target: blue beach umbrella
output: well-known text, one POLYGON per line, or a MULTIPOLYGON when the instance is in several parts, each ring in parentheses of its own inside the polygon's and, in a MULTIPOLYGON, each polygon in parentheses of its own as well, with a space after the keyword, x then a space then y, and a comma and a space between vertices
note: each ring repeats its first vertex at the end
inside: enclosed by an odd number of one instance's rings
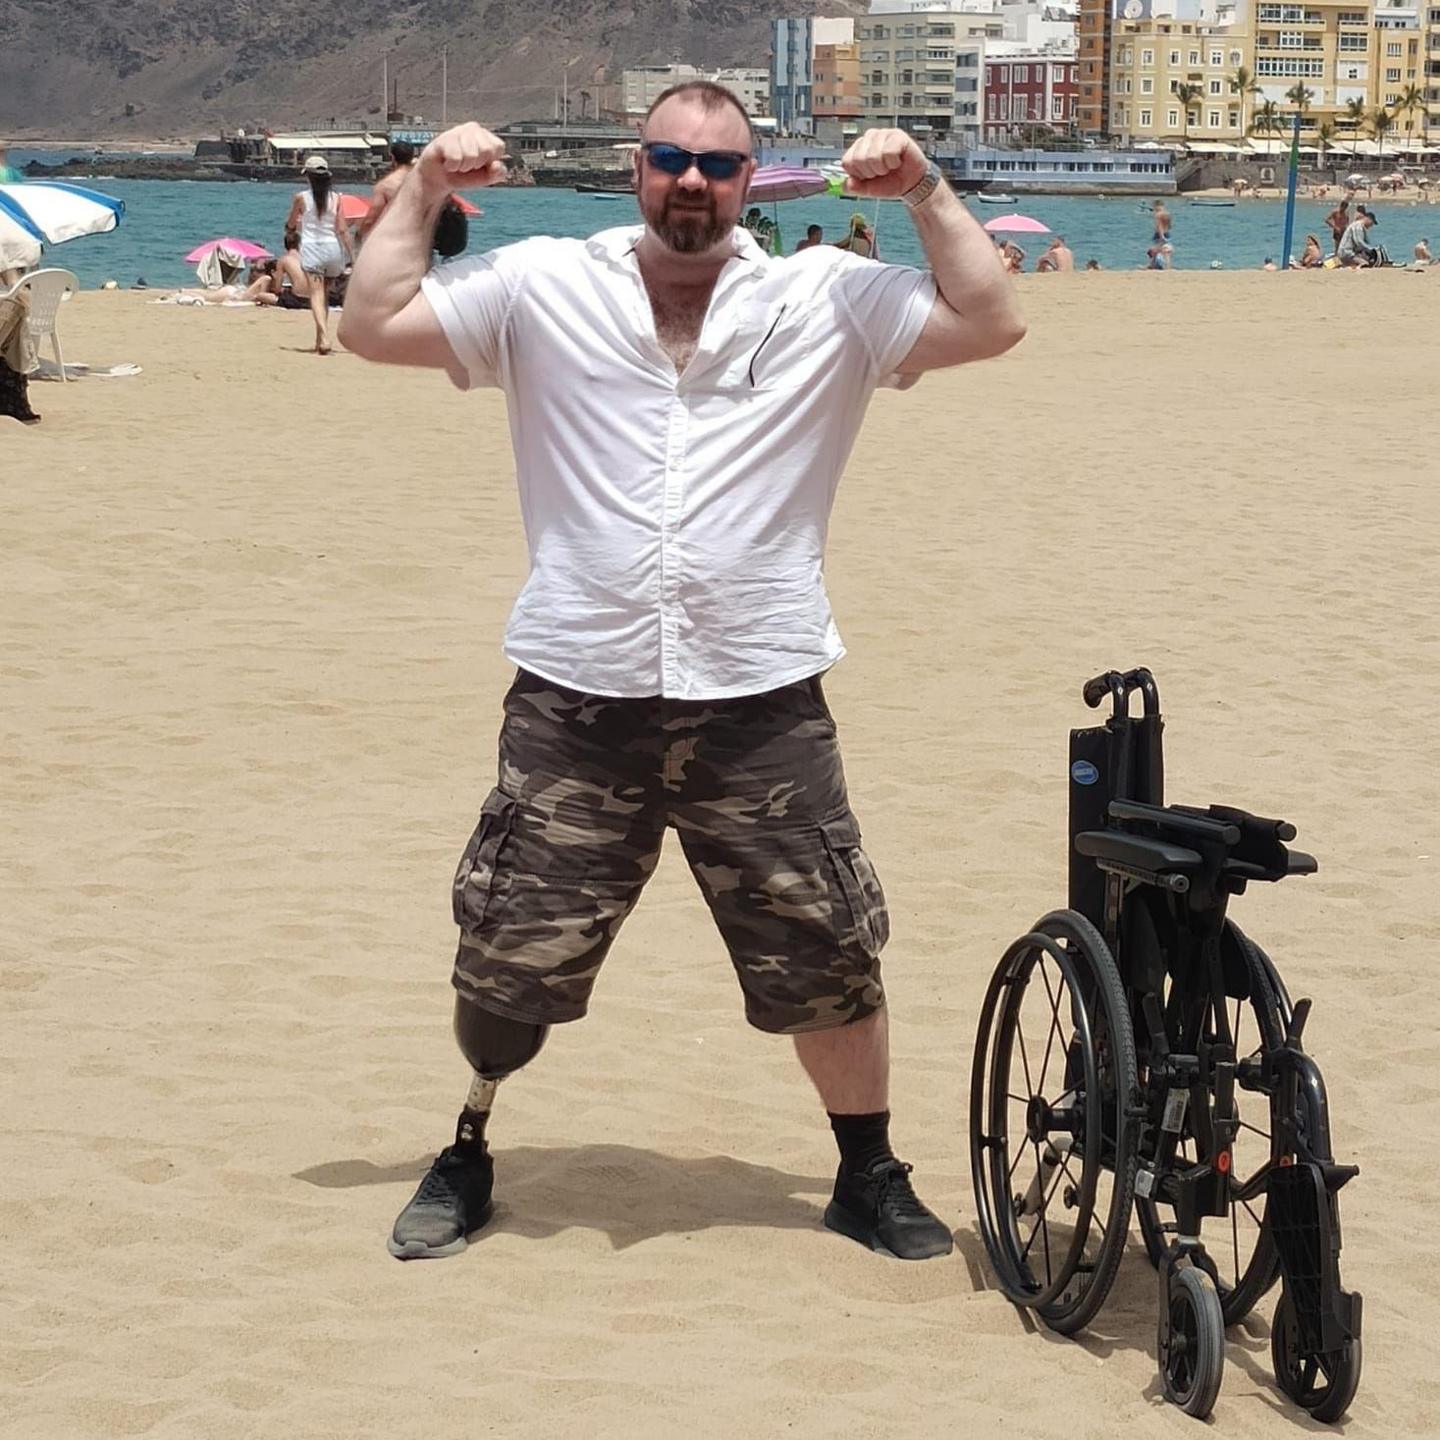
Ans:
POLYGON ((0 184, 0 215, 8 218, 34 239, 54 244, 88 235, 110 231, 118 225, 125 209, 123 201, 82 187, 54 180, 0 184))

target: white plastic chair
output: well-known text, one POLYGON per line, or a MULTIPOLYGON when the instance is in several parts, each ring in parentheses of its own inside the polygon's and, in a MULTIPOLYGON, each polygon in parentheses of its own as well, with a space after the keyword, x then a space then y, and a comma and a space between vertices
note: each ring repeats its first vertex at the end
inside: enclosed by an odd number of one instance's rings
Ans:
POLYGON ((48 268, 31 272, 20 279, 8 293, 15 296, 25 289, 29 295, 28 327, 38 354, 39 342, 45 335, 50 337, 62 381, 68 381, 58 330, 58 311, 61 303, 80 288, 77 277, 66 269, 48 268))

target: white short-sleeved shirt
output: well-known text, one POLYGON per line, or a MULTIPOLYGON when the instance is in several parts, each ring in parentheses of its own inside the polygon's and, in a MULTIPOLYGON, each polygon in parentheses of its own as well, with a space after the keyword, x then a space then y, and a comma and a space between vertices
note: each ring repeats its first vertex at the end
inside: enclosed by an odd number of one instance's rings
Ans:
POLYGON ((499 386, 506 394, 531 571, 509 619, 503 649, 513 663, 563 686, 604 695, 713 699, 759 693, 817 673, 844 654, 823 584, 823 557, 833 495, 875 387, 906 383, 894 372, 923 330, 937 291, 929 273, 870 261, 821 245, 786 258, 766 257, 745 230, 735 230, 736 255, 720 273, 693 358, 680 376, 661 347, 634 251, 644 228, 630 225, 581 240, 534 238, 431 271, 422 288, 470 385, 499 386))

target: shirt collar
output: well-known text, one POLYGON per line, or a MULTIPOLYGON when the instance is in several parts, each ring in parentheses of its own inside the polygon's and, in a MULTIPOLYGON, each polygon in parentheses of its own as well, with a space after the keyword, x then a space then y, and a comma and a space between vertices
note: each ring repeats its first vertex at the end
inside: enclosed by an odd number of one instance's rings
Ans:
MULTIPOLYGON (((586 241, 587 250, 596 257, 617 264, 622 264, 627 256, 633 251, 645 232, 645 225, 629 225, 598 232, 586 241)), ((744 270, 757 272, 765 268, 769 259, 748 230, 738 226, 731 232, 736 253, 734 258, 744 270)))

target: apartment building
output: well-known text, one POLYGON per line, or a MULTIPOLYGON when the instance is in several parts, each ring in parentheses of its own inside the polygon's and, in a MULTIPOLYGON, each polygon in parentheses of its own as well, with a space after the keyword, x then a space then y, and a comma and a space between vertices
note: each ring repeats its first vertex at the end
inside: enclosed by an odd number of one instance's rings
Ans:
MULTIPOLYGON (((816 69, 819 48, 843 47, 854 42, 854 20, 850 17, 807 16, 779 18, 770 21, 770 92, 768 113, 775 118, 779 132, 789 134, 814 134, 816 69)), ((827 82, 828 118, 837 118, 836 106, 842 81, 827 82)))
POLYGON ((1077 130, 1083 135, 1096 138, 1110 133, 1112 124, 1111 87, 1113 47, 1112 28, 1115 11, 1115 0, 1080 0, 1077 27, 1079 90, 1077 109, 1077 130))
POLYGON ((1426 130, 1432 127, 1440 129, 1440 4, 1430 3, 1425 11, 1425 89, 1427 105, 1426 130))
POLYGON ((1423 96, 1426 84, 1425 6, 1413 3, 1377 3, 1374 9, 1370 61, 1373 76, 1371 108, 1382 106, 1392 112, 1393 122, 1386 143, 1414 146, 1420 143, 1427 124, 1424 104, 1401 108, 1406 96, 1423 96))
POLYGON ((754 119, 770 116, 771 87, 769 71, 762 68, 730 67, 705 71, 688 63, 677 62, 672 64, 628 67, 623 71, 620 88, 624 118, 642 118, 653 103, 666 89, 689 80, 705 79, 713 81, 734 93, 754 119))
POLYGON ((1065 132, 1074 128, 1078 119, 1079 73, 1078 59, 1074 54, 1055 55, 1026 51, 1017 46, 1013 52, 992 42, 985 56, 983 98, 983 140, 992 144, 1023 135, 1025 131, 1040 127, 1065 132))
POLYGON ((984 41, 1004 39, 1005 27, 1000 14, 934 7, 871 14, 856 20, 863 127, 895 126, 906 130, 925 142, 956 139, 969 144, 979 135, 984 41))
POLYGON ((813 59, 813 83, 811 89, 811 133, 821 144, 846 145, 858 132, 863 114, 860 81, 859 44, 852 41, 844 44, 815 44, 813 59))
MULTIPOLYGON (((1228 23, 1222 25, 1164 17, 1115 20, 1113 29, 1112 52, 1106 83, 1110 109, 1104 132, 1126 142, 1182 143, 1187 140, 1236 141, 1244 138, 1258 97, 1241 95, 1232 78, 1241 66, 1254 70, 1250 40, 1233 10, 1224 12, 1228 23), (1183 84, 1200 89, 1200 97, 1183 106, 1176 93, 1183 84)), ((1084 68, 1081 60, 1079 114, 1084 116, 1084 68)))

